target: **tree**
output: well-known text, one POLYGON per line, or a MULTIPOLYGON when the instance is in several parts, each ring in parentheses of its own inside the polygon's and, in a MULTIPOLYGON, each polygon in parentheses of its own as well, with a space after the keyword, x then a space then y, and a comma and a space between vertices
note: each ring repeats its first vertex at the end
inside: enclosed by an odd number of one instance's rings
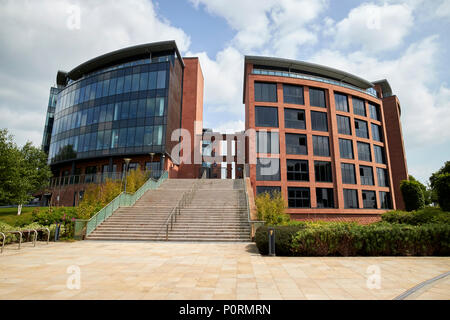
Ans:
POLYGON ((403 180, 400 184, 400 188, 405 204, 406 210, 409 211, 417 210, 423 208, 425 204, 424 195, 421 187, 419 181, 409 180, 403 180))
POLYGON ((424 195, 424 199, 425 205, 430 205, 432 202, 432 198, 431 193, 432 193, 431 189, 426 186, 416 179, 411 175, 409 175, 409 181, 415 181, 419 184, 423 194, 424 195))
POLYGON ((271 193, 266 192, 257 196, 255 200, 256 207, 257 209, 258 219, 265 221, 269 225, 280 225, 287 224, 290 220, 290 216, 284 212, 286 207, 284 199, 279 191, 274 191, 271 193))
POLYGON ((15 143, 11 135, 9 135, 7 129, 2 129, 0 132, 0 204, 18 204, 18 215, 20 215, 23 204, 32 199, 32 193, 38 191, 47 186, 49 180, 51 176, 51 172, 47 163, 47 155, 41 150, 35 147, 28 141, 20 150, 15 143))
POLYGON ((430 183, 433 194, 442 210, 446 211, 450 211, 450 161, 447 161, 441 169, 431 175, 430 179, 430 183))

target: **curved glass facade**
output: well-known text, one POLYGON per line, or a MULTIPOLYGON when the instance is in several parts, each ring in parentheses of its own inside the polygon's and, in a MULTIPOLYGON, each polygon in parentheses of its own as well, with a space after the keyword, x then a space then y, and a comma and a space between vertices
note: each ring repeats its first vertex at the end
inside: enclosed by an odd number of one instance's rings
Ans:
POLYGON ((165 136, 167 120, 169 81, 171 66, 174 62, 173 56, 167 56, 163 59, 141 59, 131 62, 117 64, 89 74, 76 81, 70 80, 67 86, 59 92, 57 101, 49 155, 50 163, 91 157, 154 152, 163 152, 165 143, 165 136))

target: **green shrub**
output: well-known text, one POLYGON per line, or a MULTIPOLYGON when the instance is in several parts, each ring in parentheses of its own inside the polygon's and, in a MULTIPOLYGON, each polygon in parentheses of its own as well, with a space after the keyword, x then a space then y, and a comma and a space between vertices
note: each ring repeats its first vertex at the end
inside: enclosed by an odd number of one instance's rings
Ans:
MULTIPOLYGON (((7 231, 20 231, 32 229, 40 229, 45 227, 35 222, 24 226, 19 228, 20 227, 14 227, 0 221, 0 232, 5 232, 6 237, 5 244, 7 244, 19 241, 19 234, 6 234, 7 231)), ((56 228, 56 223, 46 227, 48 227, 50 231, 50 240, 54 239, 55 232, 56 228)), ((24 232, 22 240, 25 243, 28 238, 31 242, 34 238, 34 234, 32 233, 29 234, 24 232)), ((72 237, 62 235, 67 234, 66 229, 64 225, 62 225, 60 231, 60 239, 68 238, 72 237)), ((38 232, 38 240, 47 241, 47 232, 38 232)), ((2 239, 0 239, 1 244, 2 239)))
POLYGON ((290 216, 285 213, 285 202, 280 192, 276 191, 270 194, 266 192, 257 196, 255 202, 257 210, 258 220, 265 221, 267 225, 284 225, 288 224, 290 220, 290 216))
POLYGON ((427 207, 417 211, 408 212, 402 211, 391 211, 387 212, 382 215, 382 221, 390 223, 395 223, 415 225, 420 225, 424 224, 433 223, 450 224, 450 212, 444 212, 439 208, 427 207))
POLYGON ((450 211, 450 173, 444 173, 437 176, 434 182, 435 189, 437 194, 439 206, 445 211, 450 211))
MULTIPOLYGON (((292 238, 296 235, 298 231, 303 229, 306 227, 306 223, 300 223, 290 226, 277 226, 273 227, 275 230, 275 247, 276 255, 281 256, 288 256, 292 255, 292 238)), ((255 241, 259 251, 261 254, 266 255, 268 254, 268 226, 262 226, 257 229, 255 236, 255 241)))
POLYGON ((418 210, 424 207, 425 203, 424 196, 421 185, 418 181, 408 180, 403 180, 400 184, 400 189, 402 194, 406 209, 408 211, 418 210))

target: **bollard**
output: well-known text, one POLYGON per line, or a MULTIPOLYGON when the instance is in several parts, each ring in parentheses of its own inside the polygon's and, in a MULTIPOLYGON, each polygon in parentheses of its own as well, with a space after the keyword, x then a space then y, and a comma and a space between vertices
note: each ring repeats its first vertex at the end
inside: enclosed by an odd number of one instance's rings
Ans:
POLYGON ((268 255, 271 256, 275 256, 275 229, 273 228, 269 228, 268 230, 268 234, 269 250, 268 255))
POLYGON ((60 228, 61 224, 59 223, 56 224, 55 232, 55 236, 54 238, 55 242, 59 240, 59 236, 60 228))

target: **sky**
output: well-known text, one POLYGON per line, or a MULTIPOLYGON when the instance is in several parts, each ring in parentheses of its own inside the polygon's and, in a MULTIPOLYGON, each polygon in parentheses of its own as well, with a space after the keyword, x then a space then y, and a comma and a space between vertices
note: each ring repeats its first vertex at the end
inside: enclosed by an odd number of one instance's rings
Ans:
POLYGON ((245 55, 264 55, 312 62, 347 71, 370 81, 387 79, 400 101, 402 110, 401 116, 409 173, 426 184, 430 175, 450 159, 450 18, 450 0, 393 0, 364 2, 348 0, 167 0, 161 1, 135 0, 0 0, 0 128, 8 128, 20 146, 29 140, 37 146, 41 144, 50 87, 55 84, 57 70, 68 71, 85 61, 107 52, 138 44, 175 39, 182 55, 199 57, 205 80, 204 111, 204 127, 226 132, 244 130, 244 107, 242 103, 243 63, 245 55))

